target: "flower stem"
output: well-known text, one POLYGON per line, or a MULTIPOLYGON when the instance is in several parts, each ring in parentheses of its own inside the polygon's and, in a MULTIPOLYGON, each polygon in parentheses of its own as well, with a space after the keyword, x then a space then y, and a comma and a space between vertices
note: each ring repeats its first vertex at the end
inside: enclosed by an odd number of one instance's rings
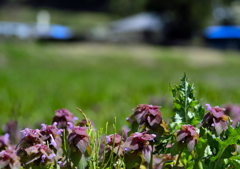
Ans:
POLYGON ((152 147, 151 156, 149 167, 149 169, 152 169, 153 161, 153 144, 150 146, 152 147))
MULTIPOLYGON (((199 166, 200 164, 200 160, 199 162, 201 156, 202 157, 204 154, 204 152, 208 144, 208 141, 205 142, 207 143, 205 143, 203 148, 202 149, 202 150, 199 155, 197 160, 195 162, 193 169, 194 169, 198 166, 197 165, 199 166)), ((202 166, 202 165, 201 164, 201 166, 202 166)), ((202 167, 201 168, 199 167, 201 169, 202 167)))
POLYGON ((67 140, 66 135, 66 129, 63 129, 63 138, 62 136, 63 140, 62 139, 63 143, 63 149, 66 159, 67 167, 69 167, 68 158, 68 151, 67 153, 68 149, 67 151, 66 138, 67 140))
POLYGON ((181 157, 181 155, 184 149, 184 147, 183 147, 178 156, 175 166, 177 167, 178 164, 181 157))

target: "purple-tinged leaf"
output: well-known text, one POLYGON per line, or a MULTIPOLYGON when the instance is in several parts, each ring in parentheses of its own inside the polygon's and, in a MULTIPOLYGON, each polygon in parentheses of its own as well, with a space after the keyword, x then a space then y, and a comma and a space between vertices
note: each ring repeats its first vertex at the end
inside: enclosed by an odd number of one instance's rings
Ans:
POLYGON ((148 164, 150 163, 152 150, 151 146, 150 145, 148 146, 142 150, 143 156, 143 157, 148 164))
POLYGON ((89 142, 89 138, 86 137, 82 138, 78 136, 77 136, 74 141, 74 143, 75 143, 77 148, 79 149, 81 153, 84 153, 86 150, 88 146, 89 142))
POLYGON ((180 142, 178 141, 183 141, 183 138, 185 141, 185 136, 186 138, 189 134, 187 132, 183 131, 179 131, 177 135, 177 141, 180 142))
POLYGON ((196 146, 197 142, 197 140, 193 138, 188 138, 186 142, 187 142, 187 147, 190 154, 196 146))

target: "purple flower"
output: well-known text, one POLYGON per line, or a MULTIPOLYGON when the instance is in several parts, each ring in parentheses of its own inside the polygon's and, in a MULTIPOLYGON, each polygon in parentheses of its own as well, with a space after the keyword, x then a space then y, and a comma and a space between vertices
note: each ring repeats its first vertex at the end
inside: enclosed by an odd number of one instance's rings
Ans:
POLYGON ((75 121, 77 118, 78 117, 74 117, 72 113, 66 109, 59 109, 61 110, 57 110, 55 116, 53 118, 53 122, 57 122, 57 127, 60 128, 66 128, 67 126, 67 122, 75 123, 75 121))
POLYGON ((35 165, 39 165, 39 162, 44 163, 47 167, 48 163, 52 163, 54 159, 55 155, 56 156, 52 151, 51 149, 46 146, 48 145, 39 144, 37 145, 35 145, 30 147, 26 149, 27 157, 27 161, 24 163, 27 164, 34 163, 35 165))
POLYGON ((53 153, 51 154, 50 154, 48 158, 53 161, 55 159, 53 158, 57 156, 53 153))
POLYGON ((127 126, 124 126, 121 129, 120 135, 122 135, 122 133, 123 133, 123 141, 125 141, 127 139, 128 136, 128 133, 130 130, 127 126), (123 133, 124 132, 124 133, 123 133))
POLYGON ((137 132, 132 134, 128 137, 126 141, 125 140, 124 148, 128 150, 128 151, 135 152, 133 151, 141 152, 143 156, 143 157, 147 163, 150 163, 151 153, 152 149, 150 145, 149 146, 149 141, 153 141, 156 136, 157 135, 151 134, 146 134, 146 132, 140 133, 137 132))
POLYGON ((228 116, 224 114, 225 109, 221 108, 217 107, 219 106, 213 107, 211 107, 210 104, 206 104, 207 108, 205 109, 208 111, 204 116, 202 123, 202 126, 206 128, 208 128, 212 130, 216 131, 217 135, 220 135, 223 131, 227 130, 228 126, 228 121, 229 117, 228 116))
POLYGON ((67 122, 68 127, 66 128, 69 129, 74 130, 74 124, 70 122, 67 122))
POLYGON ((41 162, 44 163, 46 156, 47 155, 42 155, 41 158, 41 162))
POLYGON ((50 134, 51 140, 50 145, 52 145, 56 148, 57 148, 57 144, 54 139, 52 135, 53 134, 50 134))
POLYGON ((42 131, 45 131, 47 128, 45 124, 43 124, 45 123, 41 124, 42 128, 42 131))
POLYGON ((224 106, 226 110, 225 109, 225 114, 228 115, 232 120, 233 118, 233 121, 232 126, 235 127, 237 126, 237 124, 240 120, 240 106, 238 105, 233 105, 229 104, 225 106, 224 106))
POLYGON ((127 119, 129 122, 133 122, 135 121, 142 127, 143 131, 149 131, 149 133, 154 133, 159 136, 155 139, 158 140, 159 140, 162 135, 167 135, 169 132, 167 128, 167 125, 162 118, 162 114, 159 109, 160 107, 161 106, 156 106, 143 104, 139 104, 134 110, 133 108, 134 114, 128 117, 127 119))
POLYGON ((177 131, 177 142, 183 142, 181 143, 186 144, 189 151, 191 153, 196 146, 197 143, 199 138, 199 134, 195 131, 198 130, 191 125, 182 125, 182 129, 177 131))
POLYGON ((19 161, 19 157, 13 152, 15 151, 9 150, 4 150, 0 152, 0 168, 9 168, 20 169, 21 167, 21 165, 19 161))
POLYGON ((155 106, 143 104, 140 104, 142 105, 138 105, 134 110, 133 108, 134 113, 134 117, 138 123, 139 124, 141 125, 146 124, 148 126, 150 126, 156 129, 160 124, 162 120, 162 115, 159 109, 160 108, 159 106, 155 106))
POLYGON ((3 128, 3 129, 5 133, 9 133, 9 139, 11 143, 11 144, 15 144, 19 142, 21 139, 21 134, 19 133, 19 129, 18 122, 16 121, 8 121, 6 125, 3 128))
POLYGON ((73 122, 75 123, 76 120, 78 120, 78 117, 73 117, 73 122))
MULTIPOLYGON (((125 142, 121 141, 121 136, 117 134, 112 134, 108 136, 106 136, 106 140, 103 140, 101 144, 100 145, 99 158, 100 156, 99 161, 100 161, 106 165, 107 165, 107 162, 111 156, 112 150, 113 152, 113 157, 116 158, 116 162, 121 156, 122 158, 124 151, 124 146, 123 148, 124 143, 125 142), (115 137, 115 143, 114 140, 114 135, 115 137), (103 157, 103 156, 105 156, 104 160, 103 157)), ((108 164, 109 166, 109 163, 108 164)))
POLYGON ((9 135, 7 132, 4 136, 0 136, 0 151, 5 150, 10 146, 9 135))
POLYGON ((63 129, 59 129, 58 132, 59 135, 62 136, 63 129))
POLYGON ((88 128, 84 127, 71 126, 72 131, 73 132, 69 134, 68 139, 68 144, 70 145, 71 149, 76 148, 82 153, 84 153, 89 146, 90 146, 89 143, 90 142, 89 137, 87 134, 87 129, 88 128))
POLYGON ((62 135, 62 131, 63 131, 62 129, 58 129, 57 127, 57 123, 55 122, 54 121, 53 125, 48 125, 42 124, 42 128, 40 132, 41 134, 40 138, 43 142, 47 142, 47 140, 50 144, 52 146, 56 149, 58 150, 60 147, 62 143, 62 140, 60 136, 62 135))
POLYGON ((23 132, 23 137, 16 147, 17 151, 17 154, 20 154, 25 151, 25 149, 29 147, 34 145, 43 143, 41 139, 40 140, 40 136, 42 136, 40 132, 40 130, 36 129, 31 129, 27 128, 24 130, 20 132, 23 132))
POLYGON ((122 156, 124 151, 124 147, 123 146, 124 142, 122 141, 121 143, 121 136, 117 134, 115 134, 115 143, 113 148, 114 137, 114 134, 110 134, 112 135, 106 136, 107 152, 111 152, 112 150, 113 149, 114 149, 114 154, 120 156, 122 156), (117 152, 118 150, 119 148, 119 152, 117 152))

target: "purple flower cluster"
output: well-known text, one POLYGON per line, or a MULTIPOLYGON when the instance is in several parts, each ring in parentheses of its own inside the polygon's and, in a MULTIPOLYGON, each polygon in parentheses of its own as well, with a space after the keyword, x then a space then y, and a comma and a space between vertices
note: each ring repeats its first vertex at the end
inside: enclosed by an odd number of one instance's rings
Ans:
POLYGON ((190 154, 196 146, 199 138, 199 134, 196 131, 198 130, 191 125, 182 125, 182 129, 177 131, 177 142, 179 142, 187 145, 187 147, 190 154))
POLYGON ((20 169, 21 167, 21 163, 20 165, 19 159, 20 159, 13 150, 4 150, 0 152, 0 168, 2 168, 6 169, 4 168, 8 169, 6 168, 15 169, 20 169))
POLYGON ((55 116, 53 118, 53 123, 56 122, 57 122, 57 126, 58 128, 62 128, 62 129, 67 127, 67 122, 75 123, 76 120, 78 120, 78 118, 73 116, 73 115, 69 110, 65 109, 59 109, 61 110, 57 110, 55 116))
POLYGON ((4 136, 0 136, 0 151, 8 149, 9 145, 10 147, 9 135, 7 132, 4 136))
POLYGON ((229 118, 228 116, 224 114, 225 109, 223 108, 219 108, 218 106, 214 107, 211 107, 210 104, 206 104, 207 108, 206 110, 208 111, 205 115, 202 122, 202 126, 206 128, 210 129, 214 131, 216 131, 217 135, 220 135, 223 131, 227 130, 229 122, 228 124, 228 120, 229 118))
POLYGON ((76 148, 83 154, 90 145, 89 146, 90 139, 87 133, 87 127, 82 127, 74 126, 72 123, 68 122, 68 128, 69 130, 70 128, 71 132, 68 137, 68 144, 69 144, 71 149, 76 148))
POLYGON ((53 125, 49 125, 41 124, 42 128, 40 132, 41 136, 40 134, 40 138, 44 143, 48 142, 50 146, 52 146, 56 149, 58 150, 60 147, 62 143, 62 139, 61 138, 63 130, 64 129, 58 129, 57 126, 57 122, 53 122, 55 123, 53 125))
POLYGON ((160 107, 161 106, 157 106, 142 104, 141 104, 132 110, 134 111, 133 115, 129 116, 127 119, 127 121, 131 123, 135 121, 140 125, 143 130, 143 131, 147 131, 149 133, 153 133, 157 135, 158 136, 157 140, 163 135, 168 135, 169 132, 167 128, 167 124, 164 121, 162 117, 162 114, 159 109, 160 107))
POLYGON ((123 145, 124 143, 125 142, 121 141, 121 136, 117 134, 115 134, 115 144, 114 141, 114 134, 110 134, 112 135, 106 136, 107 140, 106 138, 106 153, 110 153, 113 149, 114 154, 119 156, 123 156, 124 149, 123 145), (114 146, 113 144, 114 142, 114 146))
POLYGON ((229 104, 225 106, 224 105, 225 110, 225 114, 229 116, 233 121, 232 126, 235 127, 236 127, 238 122, 240 122, 240 105, 235 105, 229 104))
POLYGON ((150 163, 150 159, 152 150, 151 144, 150 146, 149 141, 154 141, 154 138, 157 136, 153 134, 146 134, 146 132, 140 133, 137 132, 130 135, 125 142, 124 147, 126 152, 130 153, 134 153, 134 151, 141 152, 143 156, 143 157, 147 163, 150 163))

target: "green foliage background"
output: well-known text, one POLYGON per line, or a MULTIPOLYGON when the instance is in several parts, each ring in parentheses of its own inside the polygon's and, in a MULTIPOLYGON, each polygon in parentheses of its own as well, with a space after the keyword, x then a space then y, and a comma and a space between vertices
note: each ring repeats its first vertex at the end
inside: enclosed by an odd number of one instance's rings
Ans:
POLYGON ((42 122, 50 124, 56 109, 67 108, 77 116, 82 119, 80 114, 74 107, 80 107, 90 119, 94 121, 97 127, 101 127, 105 126, 106 121, 112 122, 115 116, 117 117, 117 127, 118 129, 125 124, 125 118, 132 114, 131 110, 139 104, 149 104, 153 103, 162 106, 161 110, 165 119, 170 117, 171 113, 171 94, 168 88, 168 84, 178 83, 184 72, 188 73, 189 82, 194 83, 197 100, 203 99, 201 103, 209 103, 213 106, 220 105, 230 102, 239 104, 240 96, 239 81, 240 83, 239 70, 240 59, 238 52, 228 51, 217 51, 205 48, 189 47, 182 48, 176 47, 167 47, 136 45, 99 44, 95 43, 40 43, 16 41, 13 43, 7 42, 0 44, 0 123, 3 125, 8 119, 16 119, 20 121, 21 126, 38 127, 42 122))

